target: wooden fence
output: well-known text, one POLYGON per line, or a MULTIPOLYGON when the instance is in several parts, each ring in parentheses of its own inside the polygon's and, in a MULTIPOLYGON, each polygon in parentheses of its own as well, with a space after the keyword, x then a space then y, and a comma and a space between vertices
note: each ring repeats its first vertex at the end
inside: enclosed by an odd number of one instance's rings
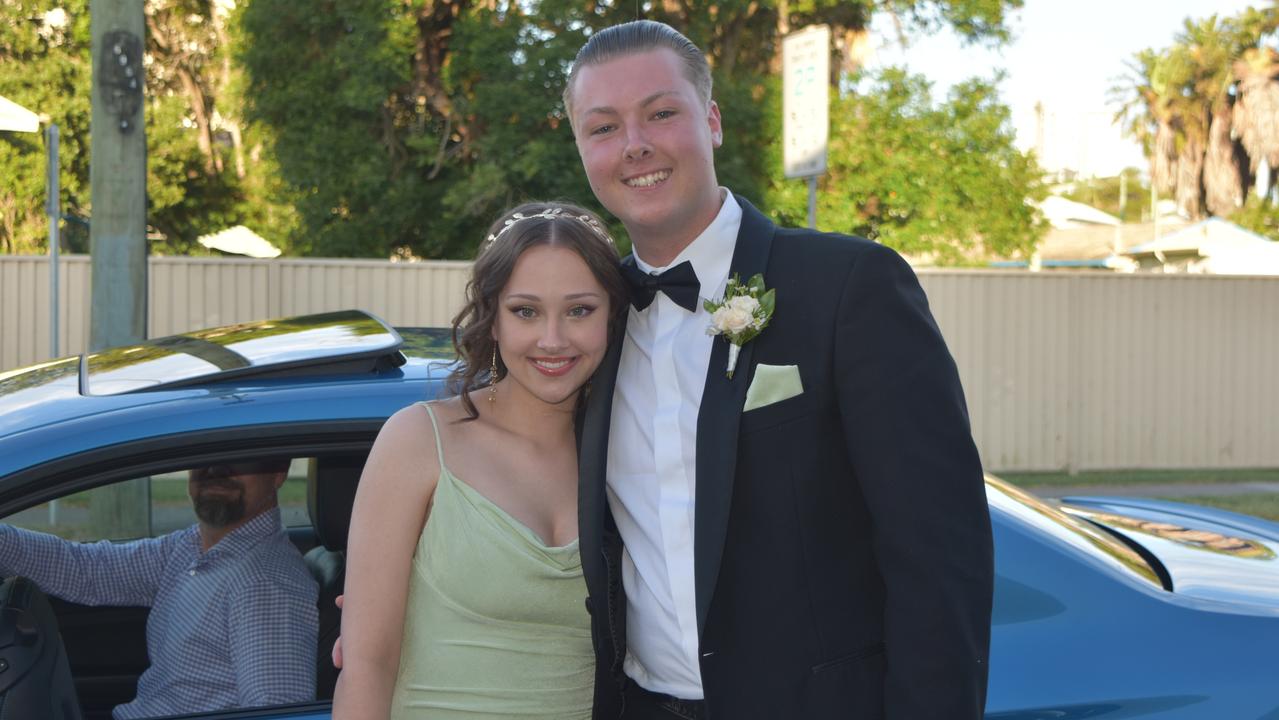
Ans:
MULTIPOLYGON (((987 467, 993 470, 1279 467, 1279 320, 1279 278, 920 270, 934 312, 960 367, 977 441, 987 467)), ((238 260, 153 257, 150 268, 150 337, 236 322, 349 308, 365 309, 399 326, 446 325, 459 306, 469 264, 464 262, 398 263, 350 260, 238 260)), ((44 257, 4 256, 0 258, 0 372, 49 358, 48 264, 44 257)), ((63 355, 83 352, 88 342, 89 264, 87 256, 63 257, 60 272, 60 350, 63 355)))

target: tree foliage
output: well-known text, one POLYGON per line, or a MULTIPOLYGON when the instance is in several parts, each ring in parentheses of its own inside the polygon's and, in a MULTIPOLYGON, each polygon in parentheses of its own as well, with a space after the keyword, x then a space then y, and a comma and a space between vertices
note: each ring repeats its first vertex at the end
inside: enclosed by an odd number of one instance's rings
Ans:
MULTIPOLYGON (((60 128, 60 179, 64 208, 72 214, 83 214, 89 202, 88 144, 91 109, 89 98, 90 71, 87 50, 89 42, 88 0, 62 2, 25 0, 0 0, 0 12, 8 21, 0 24, 0 95, 46 117, 60 128)), ((0 253, 31 253, 47 246, 48 222, 43 209, 45 194, 45 149, 40 135, 0 132, 0 253)), ((86 246, 88 233, 81 233, 86 246)))
MULTIPOLYGON (((296 222, 270 157, 261 151, 244 153, 244 138, 260 144, 269 140, 253 130, 242 130, 238 117, 237 74, 227 53, 225 17, 214 0, 148 0, 146 7, 147 32, 146 99, 148 234, 152 253, 208 253, 195 242, 198 236, 245 223, 270 240, 287 245, 296 222)), ((88 0, 0 0, 5 17, 22 18, 0 26, 0 94, 46 115, 61 128, 62 212, 71 219, 63 238, 69 250, 86 253, 92 212, 89 183, 91 74, 88 0)), ((42 214, 44 196, 44 150, 36 137, 2 133, 0 141, 0 251, 41 252, 47 250, 47 222, 42 214)))
MULTIPOLYGON (((1141 50, 1129 63, 1127 78, 1113 90, 1119 118, 1130 135, 1141 140, 1151 162, 1151 176, 1158 193, 1175 196, 1180 212, 1195 220, 1210 214, 1228 217, 1246 205, 1259 209, 1260 204, 1246 202, 1262 160, 1273 170, 1279 160, 1279 53, 1263 44, 1263 39, 1279 27, 1279 8, 1249 9, 1231 18, 1214 15, 1201 20, 1187 19, 1171 46, 1160 50, 1141 50)), ((1260 195, 1267 195, 1269 188, 1259 188, 1260 195)))
MULTIPOLYGON (((974 79, 953 88, 946 101, 934 104, 929 83, 923 77, 890 68, 877 75, 868 93, 843 95, 833 103, 828 175, 820 179, 817 214, 820 226, 863 235, 907 253, 950 264, 980 261, 992 254, 1004 257, 1030 254, 1044 227, 1028 200, 1040 200, 1047 194, 1035 162, 1015 149, 1007 108, 998 103, 994 84, 974 79)), ((807 193, 801 183, 783 181, 775 186, 780 218, 790 224, 803 224, 807 211, 807 193)))
MULTIPOLYGON (((216 0, 148 0, 148 128, 150 224, 154 246, 172 252, 198 251, 196 236, 243 223, 294 255, 468 257, 497 210, 529 197, 570 198, 595 207, 559 97, 573 55, 593 30, 641 16, 670 23, 708 51, 726 132, 716 163, 721 182, 759 202, 785 222, 803 221, 802 182, 781 180, 778 64, 781 35, 811 23, 826 23, 834 36, 832 87, 847 89, 858 62, 857 47, 874 16, 891 13, 904 37, 923 35, 947 25, 970 42, 997 44, 1008 39, 1008 16, 1023 0, 656 0, 646 3, 558 0, 240 0, 228 16, 216 0)), ((1014 253, 1033 241, 1038 225, 1022 200, 1040 193, 1033 164, 1012 149, 1006 114, 989 83, 964 84, 943 103, 933 103, 922 80, 889 72, 867 94, 839 94, 832 109, 831 174, 823 180, 822 228, 870 235, 905 250, 951 261, 973 257, 979 248, 1014 253)), ((88 65, 87 0, 73 0, 76 34, 60 46, 39 45, 33 27, 0 30, 0 91, 21 102, 54 87, 74 140, 63 148, 72 178, 63 182, 73 206, 87 215, 88 65), (10 65, 10 35, 33 47, 10 65), (29 67, 40 67, 40 79, 25 80, 29 67)), ((29 182, 6 197, 29 214, 40 202, 39 178, 23 168, 39 160, 30 139, 0 139, 0 177, 25 177, 29 182)), ((9 251, 38 249, 41 242, 28 220, 15 220, 12 235, 29 239, 9 251)), ((53 0, 0 0, 34 16, 53 7, 53 0)))

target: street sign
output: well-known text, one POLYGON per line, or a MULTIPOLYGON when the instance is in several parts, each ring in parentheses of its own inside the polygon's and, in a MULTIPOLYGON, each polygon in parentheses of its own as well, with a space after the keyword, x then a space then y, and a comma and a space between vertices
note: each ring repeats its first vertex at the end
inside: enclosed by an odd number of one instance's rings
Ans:
POLYGON ((784 171, 787 178, 814 177, 825 173, 827 168, 827 146, 829 130, 829 87, 830 31, 828 26, 816 25, 786 36, 783 40, 783 91, 784 171))

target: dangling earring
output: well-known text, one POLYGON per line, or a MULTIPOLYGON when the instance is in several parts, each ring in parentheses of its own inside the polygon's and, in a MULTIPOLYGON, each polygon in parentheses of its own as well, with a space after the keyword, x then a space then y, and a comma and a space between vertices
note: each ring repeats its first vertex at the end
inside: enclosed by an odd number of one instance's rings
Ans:
POLYGON ((498 370, 497 369, 497 345, 495 342, 491 359, 489 391, 489 395, 488 399, 490 403, 494 403, 496 399, 496 386, 498 370))

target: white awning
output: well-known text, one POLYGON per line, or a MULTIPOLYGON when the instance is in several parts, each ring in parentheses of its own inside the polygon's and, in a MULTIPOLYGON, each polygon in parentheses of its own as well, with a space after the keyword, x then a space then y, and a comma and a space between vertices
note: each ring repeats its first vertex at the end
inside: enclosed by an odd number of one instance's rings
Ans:
POLYGON ((39 133, 40 118, 37 114, 11 101, 0 95, 0 131, 7 131, 39 133))
POLYGON ((281 251, 269 242, 241 224, 214 234, 199 237, 197 242, 206 247, 228 253, 243 255, 255 258, 274 258, 280 255, 281 251))

